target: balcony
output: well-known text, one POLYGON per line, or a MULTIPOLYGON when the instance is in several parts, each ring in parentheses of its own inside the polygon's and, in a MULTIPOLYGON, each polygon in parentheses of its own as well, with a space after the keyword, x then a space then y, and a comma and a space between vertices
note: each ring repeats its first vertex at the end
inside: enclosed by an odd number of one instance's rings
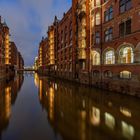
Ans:
POLYGON ((54 59, 50 59, 50 65, 54 65, 55 63, 54 59))
POLYGON ((86 48, 86 40, 81 38, 79 38, 78 43, 78 47, 82 49, 85 48, 86 48))

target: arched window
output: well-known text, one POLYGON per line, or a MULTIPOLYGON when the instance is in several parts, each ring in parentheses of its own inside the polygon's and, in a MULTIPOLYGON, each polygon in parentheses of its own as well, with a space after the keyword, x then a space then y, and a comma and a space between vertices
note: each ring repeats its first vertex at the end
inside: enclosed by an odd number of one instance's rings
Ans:
POLYGON ((92 57, 92 64, 95 65, 100 65, 100 54, 98 52, 94 51, 92 57))
POLYGON ((110 71, 108 70, 104 72, 104 77, 107 77, 105 78, 109 77, 109 78, 113 77, 113 73, 110 71))
POLYGON ((133 63, 134 61, 134 56, 133 51, 131 47, 124 47, 120 49, 119 55, 120 63, 123 63, 121 64, 126 63, 133 63))
POLYGON ((98 70, 94 70, 96 71, 93 71, 93 77, 99 77, 100 76, 100 72, 98 70))
POLYGON ((95 22, 96 20, 96 25, 100 25, 100 21, 101 19, 99 11, 97 14, 96 12, 96 19, 95 22))
POLYGON ((127 79, 131 79, 132 75, 131 72, 127 71, 124 71, 120 72, 120 78, 127 79))
POLYGON ((115 58, 114 51, 112 50, 107 51, 105 53, 105 57, 104 55, 105 59, 104 57, 104 63, 107 64, 115 64, 115 58))

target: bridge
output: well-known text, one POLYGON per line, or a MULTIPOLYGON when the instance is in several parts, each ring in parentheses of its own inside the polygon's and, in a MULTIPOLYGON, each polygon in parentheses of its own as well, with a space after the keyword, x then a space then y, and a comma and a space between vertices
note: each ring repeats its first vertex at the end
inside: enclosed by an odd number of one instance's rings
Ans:
POLYGON ((32 67, 24 67, 23 69, 19 69, 16 71, 28 72, 28 71, 31 72, 36 72, 37 70, 32 67))

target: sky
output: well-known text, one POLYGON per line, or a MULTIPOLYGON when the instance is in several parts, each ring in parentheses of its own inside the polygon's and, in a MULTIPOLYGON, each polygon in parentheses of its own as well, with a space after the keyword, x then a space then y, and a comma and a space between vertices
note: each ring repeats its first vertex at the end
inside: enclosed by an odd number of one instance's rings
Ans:
POLYGON ((21 53, 24 59, 25 65, 25 66, 29 66, 34 64, 34 59, 37 55, 38 51, 39 43, 40 42, 42 37, 45 36, 49 25, 51 25, 54 19, 55 14, 60 20, 62 17, 64 12, 66 12, 71 6, 71 0, 0 0, 0 15, 2 16, 2 20, 5 21, 10 29, 10 35, 11 41, 15 42, 18 49, 21 53))

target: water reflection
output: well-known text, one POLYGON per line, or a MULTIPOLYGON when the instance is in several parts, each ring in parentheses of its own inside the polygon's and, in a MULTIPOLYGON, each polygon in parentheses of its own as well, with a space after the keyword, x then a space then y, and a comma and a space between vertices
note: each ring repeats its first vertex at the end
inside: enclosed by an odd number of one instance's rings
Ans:
POLYGON ((91 89, 83 86, 79 86, 69 83, 60 81, 56 81, 45 78, 40 78, 35 74, 35 83, 38 88, 39 86, 39 100, 42 106, 46 111, 48 115, 48 119, 55 132, 60 134, 64 140, 87 140, 100 139, 107 140, 111 138, 114 139, 126 139, 130 140, 135 139, 140 139, 140 125, 139 121, 140 111, 140 104, 139 99, 132 98, 117 94, 104 93, 99 90, 91 89))
POLYGON ((13 79, 15 80, 8 81, 6 80, 0 81, 0 140, 1 138, 2 131, 4 131, 8 126, 11 115, 11 106, 14 104, 17 97, 17 95, 22 85, 23 81, 23 75, 16 75, 18 76, 13 79))

